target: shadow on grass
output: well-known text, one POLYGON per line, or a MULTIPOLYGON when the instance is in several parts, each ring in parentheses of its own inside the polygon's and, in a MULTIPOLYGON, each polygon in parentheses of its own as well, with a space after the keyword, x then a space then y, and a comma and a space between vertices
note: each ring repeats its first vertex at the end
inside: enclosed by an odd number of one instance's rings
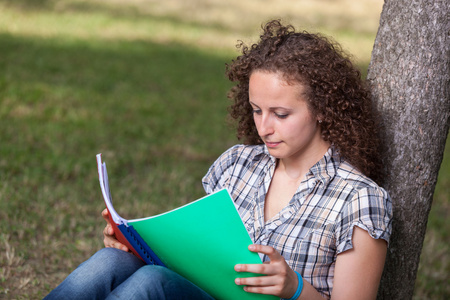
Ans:
POLYGON ((16 0, 12 1, 8 0, 0 0, 0 3, 3 3, 8 6, 15 7, 20 9, 29 10, 46 10, 53 9, 55 1, 53 0, 16 0))
MULTIPOLYGON (((202 29, 208 28, 220 32, 237 33, 241 36, 246 36, 258 34, 261 25, 271 19, 281 19, 295 23, 299 26, 307 26, 311 28, 330 28, 350 34, 357 32, 363 35, 373 36, 373 29, 366 26, 361 26, 361 22, 368 20, 357 18, 357 14, 350 14, 344 8, 341 13, 331 14, 321 13, 321 4, 314 10, 307 3, 304 8, 293 10, 271 10, 271 3, 260 3, 256 1, 248 5, 243 5, 232 3, 228 6, 231 10, 225 12, 221 3, 210 3, 206 1, 194 3, 179 1, 179 3, 172 3, 164 6, 166 9, 164 13, 156 13, 159 3, 154 1, 121 1, 109 1, 39 0, 0 0, 7 7, 12 7, 19 10, 26 11, 69 13, 101 14, 117 19, 133 21, 137 19, 145 20, 150 18, 155 21, 166 22, 174 26, 197 28, 202 29), (235 16, 246 21, 240 22, 232 21, 235 16), (202 16, 211 14, 218 17, 203 18, 202 16), (264 10, 256 9, 256 6, 267 6, 264 10), (234 15, 228 19, 222 13, 234 15)), ((292 7, 287 3, 285 7, 292 7)))
POLYGON ((60 13, 75 13, 98 14, 106 15, 115 19, 119 19, 133 21, 137 19, 143 19, 150 18, 162 22, 166 22, 175 26, 187 26, 195 28, 200 28, 204 29, 205 27, 221 31, 231 30, 220 23, 211 21, 206 23, 188 19, 181 16, 171 15, 157 15, 152 12, 151 7, 155 5, 151 3, 137 5, 122 3, 122 5, 117 5, 117 3, 97 2, 99 1, 91 2, 85 1, 81 2, 71 1, 62 1, 60 2, 52 0, 18 0, 12 1, 4 0, 0 0, 4 5, 25 11, 52 11, 60 13))
MULTIPOLYGON (((92 131, 95 141, 104 141, 96 131, 124 138, 117 143, 123 144, 139 137, 152 139, 161 138, 168 142, 164 136, 169 134, 168 130, 174 130, 173 134, 183 136, 195 129, 198 134, 206 133, 199 123, 194 120, 190 122, 192 115, 202 118, 225 116, 227 103, 225 95, 229 85, 223 74, 226 58, 214 56, 178 45, 160 45, 148 42, 136 41, 129 42, 113 41, 86 42, 69 40, 22 38, 9 35, 0 35, 0 68, 5 71, 0 76, 0 95, 2 103, 0 114, 2 120, 30 125, 26 122, 45 124, 57 124, 74 128, 93 125, 97 130, 92 131), (152 132, 139 132, 131 128, 152 127, 152 132), (96 128, 108 123, 108 129, 96 128), (213 113, 219 109, 223 109, 222 113, 213 113), (185 124, 190 123, 193 127, 185 124)), ((58 146, 46 145, 61 153, 79 153, 79 147, 58 150, 58 146)), ((35 140, 31 137, 27 140, 22 141, 44 149, 45 140, 35 140)), ((14 132, 7 131, 2 134, 9 134, 6 141, 18 141, 14 132)), ((19 127, 26 131, 33 130, 32 126, 27 128, 23 125, 19 127)), ((3 143, 3 147, 14 147, 14 142, 7 146, 3 143)), ((189 134, 193 141, 195 134, 189 134)), ((48 129, 59 130, 56 126, 48 129)), ((107 135, 107 140, 112 137, 107 135)))

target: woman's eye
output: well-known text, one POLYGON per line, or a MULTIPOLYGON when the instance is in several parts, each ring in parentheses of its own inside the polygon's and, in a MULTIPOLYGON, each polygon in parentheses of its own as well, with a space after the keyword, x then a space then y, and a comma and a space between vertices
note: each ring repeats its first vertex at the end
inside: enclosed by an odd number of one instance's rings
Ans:
POLYGON ((261 115, 259 114, 261 114, 261 110, 253 110, 253 112, 252 110, 253 114, 261 115))
POLYGON ((279 114, 275 113, 276 117, 280 119, 286 119, 288 116, 288 114, 279 114))

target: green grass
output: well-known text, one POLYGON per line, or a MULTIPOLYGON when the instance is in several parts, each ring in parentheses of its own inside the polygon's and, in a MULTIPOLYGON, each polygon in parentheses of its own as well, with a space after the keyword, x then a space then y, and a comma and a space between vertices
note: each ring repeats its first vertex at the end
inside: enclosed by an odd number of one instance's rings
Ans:
MULTIPOLYGON (((290 7, 277 0, 275 6, 262 6, 258 0, 244 1, 230 0, 226 6, 222 1, 130 0, 126 5, 114 0, 0 1, 0 229, 0 299, 39 299, 55 286, 75 267, 102 246, 101 232, 104 226, 100 213, 103 207, 96 170, 95 155, 101 151, 108 166, 113 196, 118 209, 124 217, 135 218, 166 211, 203 195, 200 180, 213 160, 228 147, 236 142, 232 128, 226 124, 227 91, 230 86, 224 75, 225 64, 237 54, 234 48, 237 39, 254 40, 258 33, 260 24, 271 17, 282 17, 308 29, 323 31, 343 42, 345 48, 355 54, 361 69, 365 72, 369 59, 381 6, 378 0, 353 1, 303 1, 290 7)), ((449 251, 449 227, 446 217, 449 212, 450 150, 447 146, 429 222, 415 294, 417 299, 435 299, 448 297, 449 251)))

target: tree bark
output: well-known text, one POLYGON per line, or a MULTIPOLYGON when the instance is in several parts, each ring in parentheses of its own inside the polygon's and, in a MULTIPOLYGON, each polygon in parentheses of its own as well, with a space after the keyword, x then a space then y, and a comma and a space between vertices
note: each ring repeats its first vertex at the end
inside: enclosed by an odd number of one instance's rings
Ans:
POLYGON ((383 155, 386 175, 384 185, 392 197, 394 210, 393 229, 386 263, 378 295, 378 299, 412 299, 414 290, 414 286, 430 208, 449 128, 450 110, 449 84, 450 80, 449 23, 448 19, 449 7, 447 0, 385 0, 380 19, 380 25, 375 42, 368 74, 368 79, 373 95, 376 108, 380 115, 382 125, 383 155))

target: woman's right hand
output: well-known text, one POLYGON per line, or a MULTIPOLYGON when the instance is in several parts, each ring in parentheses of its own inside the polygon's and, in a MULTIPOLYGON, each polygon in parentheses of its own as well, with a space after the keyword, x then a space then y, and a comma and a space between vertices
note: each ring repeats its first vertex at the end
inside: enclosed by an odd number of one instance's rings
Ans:
POLYGON ((115 236, 114 231, 110 222, 109 218, 109 214, 107 209, 102 210, 102 215, 105 220, 107 224, 103 231, 104 240, 103 240, 105 247, 116 248, 127 252, 129 251, 128 247, 118 241, 115 236))

